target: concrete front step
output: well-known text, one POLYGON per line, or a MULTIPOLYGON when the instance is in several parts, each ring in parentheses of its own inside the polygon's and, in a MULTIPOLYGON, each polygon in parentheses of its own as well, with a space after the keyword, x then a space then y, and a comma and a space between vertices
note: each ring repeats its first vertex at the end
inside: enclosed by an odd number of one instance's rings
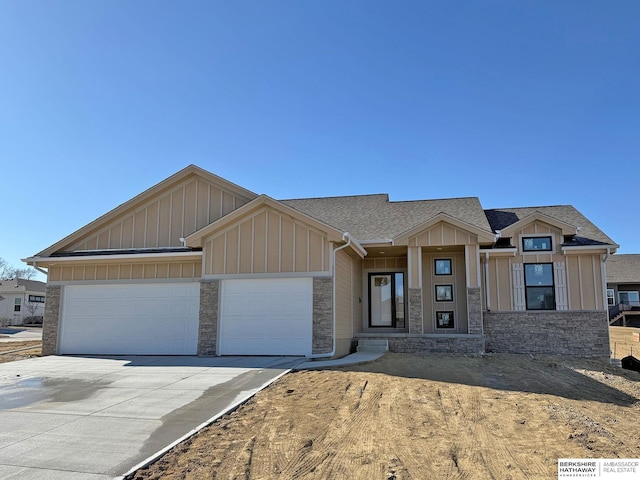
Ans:
POLYGON ((388 339, 372 339, 358 338, 357 352, 385 352, 389 350, 388 339))

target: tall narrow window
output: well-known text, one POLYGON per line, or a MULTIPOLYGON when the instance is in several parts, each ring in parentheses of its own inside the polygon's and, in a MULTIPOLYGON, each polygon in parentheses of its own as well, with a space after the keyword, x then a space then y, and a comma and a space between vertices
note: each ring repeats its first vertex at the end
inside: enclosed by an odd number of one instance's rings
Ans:
POLYGON ((14 303, 14 312, 20 312, 21 310, 21 300, 23 300, 19 297, 16 297, 14 303))
POLYGON ((555 310, 555 293, 553 273, 553 265, 550 263, 542 263, 538 264, 525 264, 525 272, 526 306, 527 310, 555 310))
POLYGON ((613 289, 607 289, 607 302, 609 306, 615 305, 615 290, 613 289))
POLYGON ((405 328, 405 322, 404 273, 369 273, 369 325, 373 327, 405 328))

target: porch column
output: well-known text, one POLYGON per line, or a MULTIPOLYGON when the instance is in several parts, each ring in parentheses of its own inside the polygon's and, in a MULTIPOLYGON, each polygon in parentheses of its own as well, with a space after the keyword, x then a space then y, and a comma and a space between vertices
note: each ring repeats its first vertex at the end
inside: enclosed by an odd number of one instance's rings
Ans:
POLYGON ((422 247, 408 247, 408 293, 407 297, 408 305, 408 332, 412 334, 423 334, 423 313, 422 290, 422 247))
POLYGON ((480 261, 480 254, 478 245, 465 245, 465 252, 466 281, 467 289, 468 334, 483 334, 482 298, 481 295, 481 281, 480 276, 481 272, 480 261))

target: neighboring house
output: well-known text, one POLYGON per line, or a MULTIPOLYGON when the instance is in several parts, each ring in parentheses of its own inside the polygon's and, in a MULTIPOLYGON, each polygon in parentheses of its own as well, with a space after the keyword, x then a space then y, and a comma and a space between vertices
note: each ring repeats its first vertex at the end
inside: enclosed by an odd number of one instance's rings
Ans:
POLYGON ((609 317, 611 325, 633 326, 640 327, 640 254, 617 254, 610 257, 607 263, 607 298, 609 309, 609 317))
POLYGON ((384 194, 279 201, 250 191, 191 165, 25 261, 35 267, 48 270, 47 301, 43 334, 44 354, 302 355, 309 357, 343 356, 361 339, 387 339, 392 351, 549 353, 586 356, 609 355, 605 262, 618 246, 571 205, 484 210, 476 197, 434 200, 393 202, 384 194))
POLYGON ((46 283, 42 282, 17 278, 16 279, 4 280, 0 281, 0 324, 5 325, 21 325, 24 323, 41 323, 44 313, 46 283))

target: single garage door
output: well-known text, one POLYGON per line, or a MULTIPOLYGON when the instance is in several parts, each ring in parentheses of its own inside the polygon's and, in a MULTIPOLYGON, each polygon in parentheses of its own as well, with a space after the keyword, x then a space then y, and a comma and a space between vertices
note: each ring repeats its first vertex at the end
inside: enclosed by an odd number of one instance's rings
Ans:
POLYGON ((219 346, 221 355, 311 355, 312 344, 313 279, 309 278, 265 279, 223 280, 221 286, 220 329, 219 346))
POLYGON ((193 355, 197 353, 197 346, 199 315, 199 283, 181 283, 128 284, 108 285, 82 285, 64 286, 64 292, 59 347, 61 354, 129 354, 152 355, 193 355))

